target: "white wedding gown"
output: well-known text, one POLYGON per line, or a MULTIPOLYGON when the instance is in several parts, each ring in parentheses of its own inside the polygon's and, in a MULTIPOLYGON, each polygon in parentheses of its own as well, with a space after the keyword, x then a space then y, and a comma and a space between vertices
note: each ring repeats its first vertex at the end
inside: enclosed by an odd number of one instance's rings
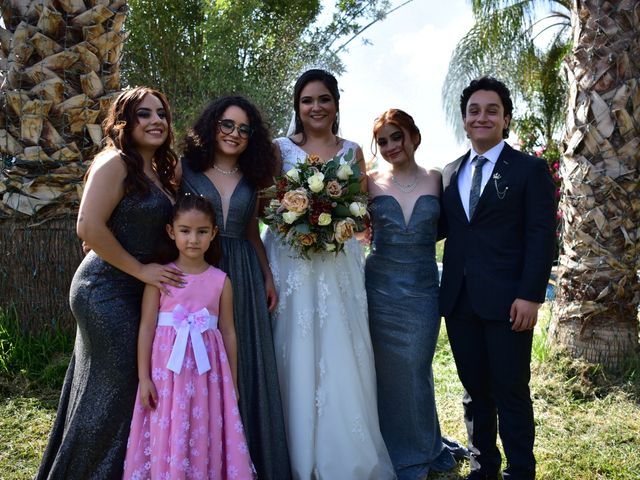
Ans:
MULTIPOLYGON (((274 343, 293 477, 300 480, 384 480, 396 478, 379 429, 373 352, 368 325, 362 251, 357 240, 351 239, 345 245, 344 252, 312 255, 312 259, 294 258, 296 254, 271 231, 266 230, 264 240, 280 301, 272 320, 274 343)), ((283 173, 307 156, 305 152, 287 138, 278 138, 277 142, 283 158, 283 173)), ((339 155, 357 147, 353 142, 345 141, 339 155)))

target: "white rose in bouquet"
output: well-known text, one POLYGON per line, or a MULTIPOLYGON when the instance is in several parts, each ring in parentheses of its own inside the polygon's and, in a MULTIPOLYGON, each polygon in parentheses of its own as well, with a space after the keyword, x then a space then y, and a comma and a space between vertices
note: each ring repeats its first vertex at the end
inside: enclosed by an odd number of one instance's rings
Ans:
POLYGON ((342 164, 338 169, 336 173, 336 176, 341 180, 346 180, 353 174, 353 170, 351 168, 349 164, 342 164))
POLYGON ((288 171, 287 171, 285 175, 290 179, 298 183, 300 182, 299 173, 297 169, 296 168, 292 168, 288 171))
POLYGON ((321 213, 318 218, 318 225, 323 226, 329 225, 331 223, 332 219, 331 214, 327 213, 321 213))
POLYGON ((312 192, 317 193, 321 192, 324 188, 324 176, 321 172, 317 172, 310 176, 307 181, 310 189, 312 192))
POLYGON ((300 216, 297 212, 287 211, 282 214, 283 221, 284 220, 287 224, 291 224, 297 220, 300 216))
POLYGON ((362 203, 358 202, 352 202, 349 206, 349 210, 352 215, 356 217, 363 217, 366 213, 366 207, 367 206, 362 203))

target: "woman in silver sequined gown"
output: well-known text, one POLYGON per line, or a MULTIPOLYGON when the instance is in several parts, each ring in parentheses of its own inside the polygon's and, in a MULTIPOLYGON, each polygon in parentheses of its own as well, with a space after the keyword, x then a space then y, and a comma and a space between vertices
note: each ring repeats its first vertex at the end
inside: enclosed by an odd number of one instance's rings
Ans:
POLYGON ((232 96, 219 98, 205 108, 185 139, 181 190, 206 196, 214 206, 219 223, 219 237, 223 253, 219 268, 227 273, 233 286, 234 314, 238 348, 238 375, 239 405, 252 461, 261 480, 286 480, 291 478, 289 460, 274 351, 269 310, 275 308, 277 298, 272 276, 259 235, 257 220, 259 204, 257 189, 271 183, 275 160, 273 147, 258 110, 243 97, 232 96))
POLYGON ((105 124, 107 146, 94 160, 88 175, 78 216, 78 234, 91 250, 75 273, 70 290, 70 305, 77 322, 76 342, 61 394, 57 415, 36 479, 77 480, 121 478, 137 384, 136 344, 142 293, 145 282, 163 288, 164 284, 180 285, 180 271, 147 262, 170 216, 176 183, 173 170, 178 159, 170 149, 171 132, 168 104, 163 94, 140 86, 122 93, 112 105, 105 124))
POLYGON ((392 169, 369 175, 370 207, 372 235, 371 252, 367 259, 365 273, 371 336, 375 357, 380 427, 399 480, 416 480, 426 478, 430 470, 443 471, 455 467, 453 453, 464 454, 463 448, 442 439, 436 410, 432 365, 440 324, 438 308, 438 271, 435 258, 435 246, 439 214, 440 173, 419 168, 415 161, 414 152, 420 142, 420 134, 411 117, 404 112, 392 108, 377 119, 374 128, 374 137, 381 155, 392 169))

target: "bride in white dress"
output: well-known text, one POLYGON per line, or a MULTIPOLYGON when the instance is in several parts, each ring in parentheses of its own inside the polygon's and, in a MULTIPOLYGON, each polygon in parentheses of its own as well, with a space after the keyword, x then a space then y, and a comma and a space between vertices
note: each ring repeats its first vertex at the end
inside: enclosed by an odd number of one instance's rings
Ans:
MULTIPOLYGON (((396 478, 379 429, 377 409, 374 361, 368 325, 362 249, 356 239, 349 240, 341 254, 313 254, 311 260, 300 258, 269 229, 263 238, 280 298, 273 319, 273 335, 293 478, 303 480, 384 480, 396 478)), ((316 154, 326 161, 336 156, 342 157, 350 150, 355 151, 355 158, 364 173, 364 161, 361 149, 355 143, 336 137, 339 94, 336 78, 322 70, 308 70, 298 80, 294 89, 296 120, 295 134, 290 137, 275 139, 282 161, 282 172, 286 172, 309 154, 316 154)))

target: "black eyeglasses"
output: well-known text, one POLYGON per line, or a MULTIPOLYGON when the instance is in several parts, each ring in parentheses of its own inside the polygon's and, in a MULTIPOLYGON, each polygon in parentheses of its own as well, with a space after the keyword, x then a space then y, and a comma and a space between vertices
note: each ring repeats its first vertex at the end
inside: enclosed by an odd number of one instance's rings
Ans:
POLYGON ((244 139, 248 139, 251 135, 253 133, 253 129, 249 125, 245 124, 236 124, 233 120, 229 119, 223 119, 218 121, 218 125, 221 132, 228 135, 233 133, 237 129, 239 136, 244 139))

